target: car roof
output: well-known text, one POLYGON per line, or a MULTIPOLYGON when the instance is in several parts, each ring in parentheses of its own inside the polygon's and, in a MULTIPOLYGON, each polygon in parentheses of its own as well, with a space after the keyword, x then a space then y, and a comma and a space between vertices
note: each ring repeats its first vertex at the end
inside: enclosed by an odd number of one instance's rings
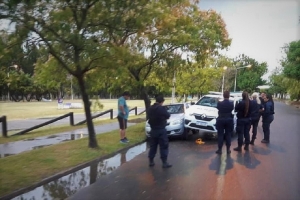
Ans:
MULTIPOLYGON (((199 100, 203 98, 204 97, 210 97, 219 98, 223 99, 223 95, 209 94, 205 95, 203 95, 199 100)), ((231 95, 229 99, 231 100, 240 99, 237 97, 233 97, 231 95)))
POLYGON ((169 104, 165 104, 162 106, 175 105, 183 105, 188 103, 171 103, 169 104))

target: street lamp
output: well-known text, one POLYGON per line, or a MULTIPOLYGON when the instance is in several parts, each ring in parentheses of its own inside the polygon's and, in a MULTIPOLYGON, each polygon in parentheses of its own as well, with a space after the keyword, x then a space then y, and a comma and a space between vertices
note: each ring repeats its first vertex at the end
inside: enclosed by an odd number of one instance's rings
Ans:
POLYGON ((236 67, 235 70, 235 78, 234 89, 234 93, 236 90, 236 85, 237 71, 239 69, 245 68, 249 68, 252 66, 250 65, 246 65, 248 66, 236 67))
POLYGON ((224 91, 224 84, 225 74, 225 70, 227 70, 227 66, 224 66, 223 69, 223 74, 222 87, 222 95, 224 91))
POLYGON ((72 78, 73 80, 73 75, 69 74, 68 76, 68 80, 69 78, 71 83, 71 89, 70 87, 71 91, 71 99, 73 100, 74 99, 73 96, 73 83, 72 78))
MULTIPOLYGON (((13 66, 9 66, 7 72, 7 76, 9 80, 9 74, 10 68, 14 68, 17 69, 18 67, 18 65, 11 65, 13 66)), ((8 93, 8 101, 10 101, 10 95, 9 88, 10 84, 8 81, 7 85, 8 93)))
POLYGON ((174 70, 173 82, 172 95, 172 103, 175 103, 175 99, 174 101, 175 97, 175 87, 176 79, 175 72, 174 70))

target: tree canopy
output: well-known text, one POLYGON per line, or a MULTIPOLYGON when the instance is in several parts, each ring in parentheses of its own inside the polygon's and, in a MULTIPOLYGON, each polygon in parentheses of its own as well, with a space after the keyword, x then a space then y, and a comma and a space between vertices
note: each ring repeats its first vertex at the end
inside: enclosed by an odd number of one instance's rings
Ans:
POLYGON ((45 1, 37 0, 30 1, 22 0, 15 1, 4 1, 0 5, 0 19, 7 19, 15 24, 15 32, 19 37, 17 41, 22 41, 24 45, 21 52, 27 55, 28 61, 18 61, 19 64, 27 63, 29 67, 23 67, 25 72, 31 76, 34 71, 35 84, 51 89, 59 87, 54 80, 46 82, 49 73, 59 80, 65 80, 66 75, 72 75, 76 80, 83 100, 89 134, 89 147, 98 147, 92 122, 89 98, 89 91, 98 91, 108 86, 110 90, 131 89, 144 99, 146 108, 150 105, 149 91, 170 81, 167 78, 186 69, 178 67, 182 64, 187 68, 195 68, 203 66, 210 55, 218 55, 218 51, 229 46, 232 40, 228 38, 225 24, 220 15, 213 10, 203 11, 198 8, 198 1, 180 0, 173 1, 167 0, 156 1, 136 0, 127 1, 113 0, 98 1, 94 0, 80 0, 76 1, 64 0, 45 1), (187 65, 181 55, 188 54, 192 60, 199 64, 187 65), (37 49, 42 48, 50 55, 44 55, 39 57, 37 49), (153 73, 158 81, 152 81, 153 73), (38 65, 33 69, 33 62, 38 65), (45 62, 45 57, 49 58, 45 62))

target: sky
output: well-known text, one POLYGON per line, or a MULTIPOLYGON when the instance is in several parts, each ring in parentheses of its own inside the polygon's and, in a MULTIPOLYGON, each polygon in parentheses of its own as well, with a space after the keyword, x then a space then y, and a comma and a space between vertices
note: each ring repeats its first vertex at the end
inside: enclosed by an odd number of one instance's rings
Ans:
POLYGON ((276 67, 280 66, 279 60, 283 58, 284 54, 282 51, 285 44, 292 42, 290 41, 300 40, 300 0, 200 0, 199 8, 205 10, 212 9, 221 15, 226 24, 226 28, 232 41, 230 48, 224 54, 229 57, 233 58, 238 56, 240 54, 244 54, 254 59, 259 62, 267 62, 269 72, 263 77, 266 79, 276 67))

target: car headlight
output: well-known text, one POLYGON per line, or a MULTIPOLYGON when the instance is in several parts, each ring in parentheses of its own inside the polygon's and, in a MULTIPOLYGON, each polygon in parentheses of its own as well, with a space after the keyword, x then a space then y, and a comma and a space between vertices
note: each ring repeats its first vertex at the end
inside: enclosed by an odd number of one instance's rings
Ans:
POLYGON ((183 123, 183 119, 178 119, 180 120, 175 120, 170 122, 170 125, 179 125, 183 123))
POLYGON ((185 113, 190 116, 194 116, 196 114, 192 113, 185 113))
POLYGON ((216 118, 215 118, 210 121, 214 124, 212 125, 216 125, 216 118))

